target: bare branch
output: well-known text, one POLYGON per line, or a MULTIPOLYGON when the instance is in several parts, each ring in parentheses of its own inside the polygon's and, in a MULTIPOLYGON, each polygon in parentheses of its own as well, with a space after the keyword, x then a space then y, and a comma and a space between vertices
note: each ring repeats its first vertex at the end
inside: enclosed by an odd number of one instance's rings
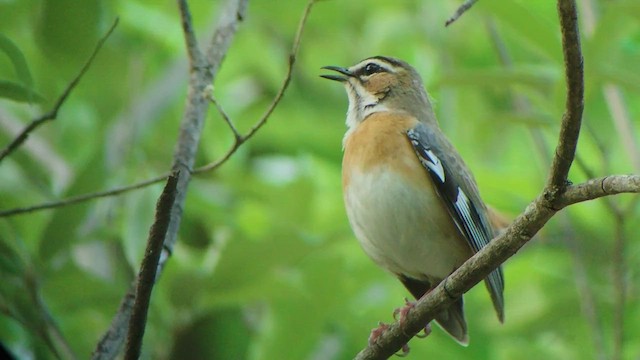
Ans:
MULTIPOLYGON (((300 46, 302 34, 313 4, 321 0, 310 0, 305 9, 297 30, 289 57, 288 65, 288 69, 282 84, 278 92, 270 105, 262 116, 246 134, 240 136, 236 142, 220 158, 213 162, 193 170, 192 174, 201 174, 206 172, 215 170, 227 161, 238 149, 243 143, 247 141, 264 125, 279 103, 288 87, 291 79, 298 50, 300 46)), ((146 180, 130 185, 103 191, 89 193, 71 197, 61 200, 49 202, 31 206, 9 209, 0 211, 0 218, 13 216, 71 205, 103 197, 116 196, 134 190, 142 188, 164 181, 170 174, 164 174, 154 178, 146 180)), ((204 91, 205 95, 207 91, 205 87, 204 91)))
POLYGON ((38 211, 72 205, 99 198, 119 195, 134 190, 139 189, 161 182, 167 178, 169 174, 165 174, 157 177, 133 184, 104 191, 90 193, 69 197, 69 198, 57 201, 53 201, 31 206, 10 209, 0 211, 0 218, 5 217, 9 217, 38 211))
POLYGON ((640 188, 640 175, 614 175, 590 180, 581 184, 569 186, 565 192, 560 196, 558 204, 562 208, 580 202, 591 200, 610 195, 614 195, 624 193, 638 193, 640 188))
POLYGON ((200 49, 198 45, 196 36, 192 21, 190 10, 186 0, 178 0, 178 4, 180 11, 181 20, 186 48, 191 67, 196 67, 204 65, 203 63, 204 59, 200 49))
MULTIPOLYGON (((155 272, 157 276, 161 273, 177 239, 178 229, 182 218, 183 208, 201 133, 208 110, 209 102, 203 95, 207 86, 213 83, 220 63, 212 63, 204 64, 197 46, 188 6, 185 0, 178 0, 178 4, 185 34, 185 40, 190 63, 190 77, 188 87, 188 92, 172 166, 172 172, 177 174, 175 197, 171 203, 170 216, 164 238, 164 252, 160 256, 155 272)), ((229 0, 221 13, 211 45, 222 54, 227 52, 242 17, 241 15, 246 7, 247 0, 229 0)), ((118 329, 110 328, 103 337, 98 346, 107 343, 115 346, 102 352, 95 350, 93 359, 113 359, 119 351, 122 340, 121 336, 125 335, 131 313, 131 307, 121 306, 111 326, 122 326, 118 329), (115 319, 124 320, 116 322, 115 319)), ((128 292, 121 303, 125 305, 132 293, 128 292)), ((223 55, 216 60, 222 61, 223 55)))
POLYGON ((162 249, 163 244, 169 224, 172 205, 175 199, 178 174, 174 173, 168 179, 164 189, 157 202, 155 220, 149 232, 149 237, 147 241, 147 247, 141 264, 141 268, 139 273, 135 299, 129 323, 129 329, 124 359, 129 360, 137 360, 140 355, 150 299, 156 276, 156 272, 162 249))
POLYGON ((120 305, 113 319, 107 332, 102 336, 95 349, 92 355, 92 360, 97 360, 114 359, 118 353, 123 343, 128 329, 128 325, 135 299, 135 291, 136 287, 135 282, 131 284, 129 289, 121 301, 120 305))
POLYGON ((74 79, 68 84, 66 88, 57 100, 52 109, 48 112, 32 120, 5 148, 0 151, 0 162, 19 147, 28 137, 31 132, 46 122, 55 119, 61 107, 68 97, 73 89, 77 86, 81 79, 88 70, 106 41, 114 31, 120 19, 116 18, 114 22, 105 35, 99 40, 90 56, 74 79))
POLYGON ((242 135, 240 134, 232 120, 224 110, 219 102, 218 102, 213 95, 213 90, 211 86, 211 91, 209 92, 207 87, 207 94, 208 98, 211 102, 216 108, 218 112, 221 116, 232 132, 234 136, 234 139, 236 143, 242 139, 242 135))
POLYGON ((242 21, 244 18, 248 1, 246 0, 239 0, 228 6, 224 12, 223 10, 224 15, 221 17, 217 28, 212 37, 206 52, 206 65, 209 69, 208 70, 212 75, 214 77, 223 61, 231 42, 231 38, 229 34, 235 33, 238 23, 242 21))
POLYGON ((567 184, 567 176, 575 155, 581 124, 584 105, 584 74, 576 6, 575 0, 558 0, 558 7, 562 36, 562 45, 564 57, 565 74, 567 89, 567 97, 560 132, 559 139, 545 191, 548 200, 552 202, 565 188, 567 184))
MULTIPOLYGON (((581 308, 592 335, 592 343, 595 351, 594 358, 602 360, 607 358, 604 343, 604 333, 595 299, 595 292, 592 288, 592 283, 588 280, 587 266, 585 262, 585 254, 582 244, 573 236, 574 230, 570 223, 570 219, 566 213, 561 215, 560 221, 564 222, 571 233, 561 237, 566 245, 573 260, 574 276, 581 308)), ((502 64, 507 68, 512 67, 513 61, 504 42, 498 32, 493 21, 489 18, 487 25, 492 40, 502 64)), ((546 139, 541 129, 534 127, 528 127, 528 131, 532 138, 536 149, 542 159, 545 167, 549 166, 552 159, 546 139)), ((530 111, 531 105, 525 96, 514 91, 511 96, 514 109, 522 114, 530 111)), ((576 164, 580 167, 587 166, 576 153, 576 164)), ((594 178, 594 174, 587 173, 587 177, 594 178)), ((605 198, 609 204, 609 198, 605 198)))
MULTIPOLYGON (((270 105, 262 116, 252 127, 247 133, 241 136, 237 137, 234 143, 223 156, 213 162, 198 168, 193 171, 194 175, 214 170, 226 162, 238 149, 242 144, 250 139, 261 127, 265 125, 267 121, 281 100, 290 83, 293 71, 301 41, 302 36, 308 17, 313 6, 318 0, 310 0, 307 4, 300 21, 298 27, 289 56, 289 62, 287 72, 281 86, 270 105)), ((225 117, 224 111, 220 113, 225 117)), ((224 119, 229 123, 228 118, 224 119)))
POLYGON ((459 18, 477 2, 479 0, 466 0, 463 4, 459 6, 455 13, 445 22, 445 26, 449 26, 459 18))
MULTIPOLYGON (((402 323, 397 322, 390 325, 389 329, 378 338, 376 343, 369 346, 357 355, 356 359, 385 359, 395 353, 441 311, 483 279, 500 264, 514 254, 536 234, 559 209, 553 209, 545 206, 547 202, 542 194, 525 209, 524 213, 517 217, 509 228, 466 262, 433 290, 418 301, 416 305, 402 323)), ((563 207, 605 196, 623 193, 640 193, 640 175, 617 175, 589 181, 585 183, 569 187, 563 195, 559 198, 558 203, 563 207)))

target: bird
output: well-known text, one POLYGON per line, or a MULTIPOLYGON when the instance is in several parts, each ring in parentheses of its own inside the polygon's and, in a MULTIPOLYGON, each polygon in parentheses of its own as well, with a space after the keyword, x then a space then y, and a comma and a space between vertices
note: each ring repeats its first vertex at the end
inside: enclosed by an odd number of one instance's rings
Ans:
MULTIPOLYGON (((326 66, 321 68, 335 72, 319 76, 345 84, 349 102, 346 119, 347 130, 343 139, 342 184, 345 207, 350 226, 364 251, 375 263, 395 276, 416 299, 420 299, 483 247, 498 233, 490 221, 496 217, 483 202, 473 175, 457 151, 441 130, 419 73, 405 61, 388 56, 375 56, 363 60, 350 67, 326 66)), ((461 296, 447 309, 435 316, 436 323, 457 342, 464 346, 469 344, 468 329, 464 314, 463 301, 461 296)), ((504 271, 499 267, 488 275, 485 282, 499 321, 504 322, 504 271)))

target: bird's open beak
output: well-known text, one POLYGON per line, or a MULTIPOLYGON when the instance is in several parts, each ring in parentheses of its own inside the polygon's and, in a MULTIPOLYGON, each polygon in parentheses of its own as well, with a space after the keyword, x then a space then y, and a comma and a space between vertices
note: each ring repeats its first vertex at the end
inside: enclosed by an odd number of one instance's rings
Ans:
POLYGON ((341 74, 345 75, 346 76, 334 75, 324 75, 326 74, 320 75, 320 76, 327 79, 342 82, 346 82, 348 77, 352 77, 355 75, 346 68, 335 66, 325 66, 320 69, 323 69, 335 71, 341 74))

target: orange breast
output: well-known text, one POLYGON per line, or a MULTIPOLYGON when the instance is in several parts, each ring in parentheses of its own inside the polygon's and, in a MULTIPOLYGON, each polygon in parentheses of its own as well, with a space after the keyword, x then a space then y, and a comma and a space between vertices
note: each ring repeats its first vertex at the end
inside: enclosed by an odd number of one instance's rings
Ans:
POLYGON ((343 160, 343 190, 348 186, 353 171, 367 172, 377 167, 384 167, 397 172, 423 186, 431 187, 432 185, 406 136, 406 131, 417 124, 417 120, 413 117, 403 113, 392 113, 382 112, 373 114, 351 132, 345 140, 345 148, 343 160))
POLYGON ((373 114, 349 133, 345 141, 345 152, 343 160, 343 187, 345 204, 351 227, 366 253, 378 264, 394 274, 402 274, 418 280, 439 281, 450 273, 471 255, 469 247, 461 237, 436 191, 428 174, 420 162, 405 132, 416 125, 417 119, 402 113, 393 114, 380 112, 373 114))

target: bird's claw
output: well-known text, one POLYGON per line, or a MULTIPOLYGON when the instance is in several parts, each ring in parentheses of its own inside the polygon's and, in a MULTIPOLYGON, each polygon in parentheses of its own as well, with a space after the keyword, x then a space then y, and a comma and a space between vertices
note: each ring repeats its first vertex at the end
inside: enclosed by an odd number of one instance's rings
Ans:
POLYGON ((412 301, 409 301, 406 297, 404 298, 405 304, 405 305, 401 307, 394 310, 393 315, 394 320, 399 321, 399 323, 403 323, 406 317, 412 308, 415 307, 416 302, 412 301))

